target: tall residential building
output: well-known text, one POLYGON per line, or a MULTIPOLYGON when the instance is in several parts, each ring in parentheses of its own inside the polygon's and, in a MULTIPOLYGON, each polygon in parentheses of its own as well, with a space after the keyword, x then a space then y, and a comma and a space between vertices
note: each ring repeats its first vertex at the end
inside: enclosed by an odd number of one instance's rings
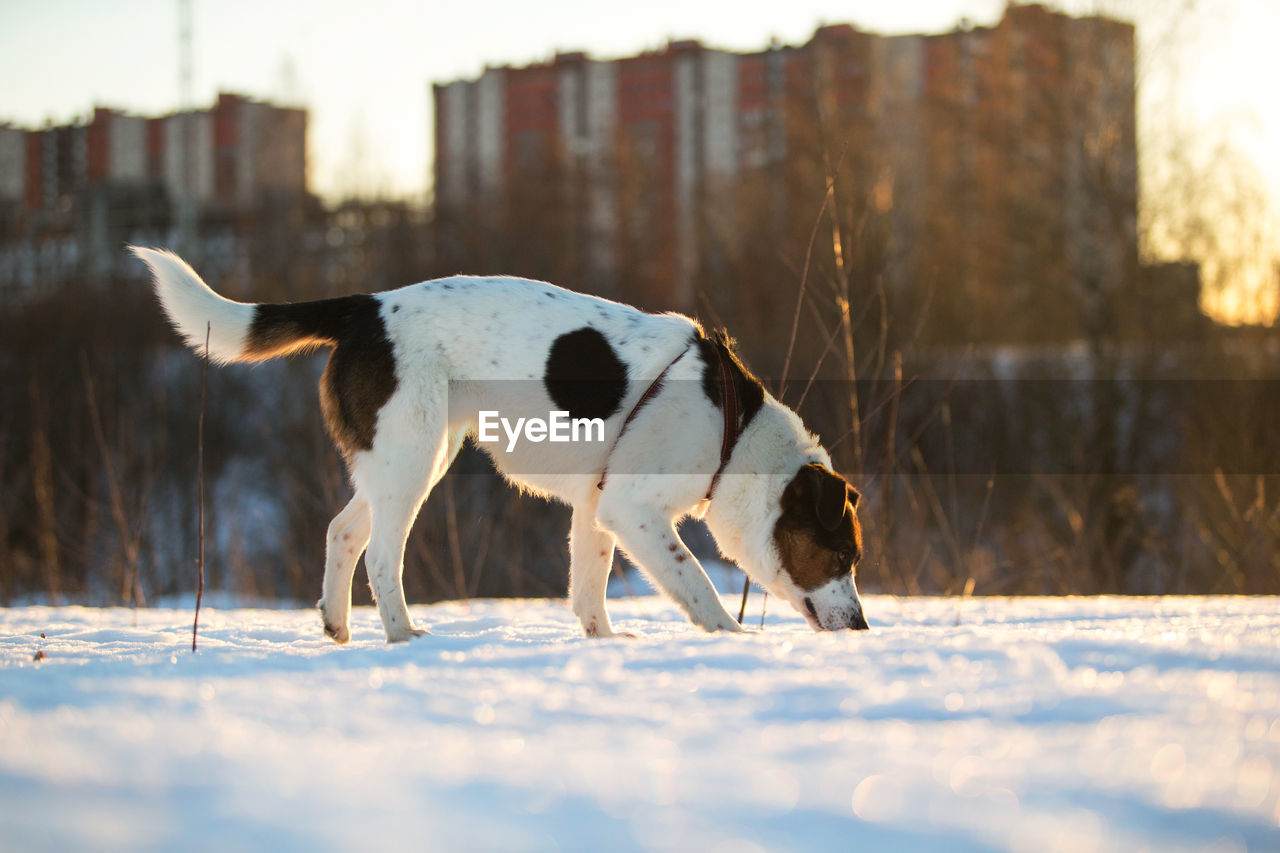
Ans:
MULTIPOLYGON (((591 61, 581 54, 560 54, 550 63, 520 68, 490 68, 477 80, 435 86, 436 134, 435 184, 437 209, 458 215, 494 213, 508 206, 530 210, 512 200, 527 194, 556 198, 557 210, 540 212, 573 216, 567 248, 581 252, 582 274, 608 282, 622 263, 656 285, 665 282, 676 288, 688 280, 697 262, 696 218, 709 186, 729 187, 735 177, 738 154, 737 56, 679 41, 660 52, 609 62, 591 61)), ((684 300, 678 288, 664 293, 678 303, 684 300)))
POLYGON ((98 106, 88 121, 36 129, 23 129, 0 123, 0 203, 18 203, 27 211, 53 210, 71 198, 100 187, 160 184, 172 200, 190 198, 200 206, 217 205, 229 210, 248 208, 274 193, 304 193, 307 187, 306 110, 282 107, 223 92, 209 109, 148 118, 98 106))
POLYGON ((435 192, 443 254, 465 255, 467 240, 527 239, 511 251, 511 271, 542 273, 547 252, 568 259, 570 280, 608 293, 622 280, 654 305, 692 309, 702 277, 728 268, 763 242, 801 254, 832 174, 844 236, 864 245, 845 247, 853 273, 880 280, 891 294, 929 294, 935 317, 957 316, 949 333, 965 338, 1009 328, 1013 319, 1037 336, 1029 310, 1062 331, 1061 306, 1083 306, 1111 289, 1132 285, 1136 271, 1137 186, 1133 26, 1101 17, 1075 18, 1034 5, 1011 5, 996 24, 933 35, 881 36, 844 25, 821 26, 807 43, 741 54, 707 48, 694 41, 672 42, 661 50, 608 62, 567 53, 535 66, 487 68, 478 79, 435 85, 435 192))
POLYGON ((9 205, 16 207, 25 203, 26 131, 7 123, 0 121, 0 208, 9 205))
MULTIPOLYGON (((119 248, 127 242, 194 242, 182 249, 200 261, 204 244, 224 245, 236 231, 263 231, 285 220, 285 211, 300 211, 307 203, 306 110, 282 107, 223 92, 209 109, 146 118, 99 106, 87 120, 30 130, 0 123, 0 304, 22 301, 43 286, 62 281, 103 282, 132 263, 119 248)), ((214 251, 214 263, 227 253, 214 251)))

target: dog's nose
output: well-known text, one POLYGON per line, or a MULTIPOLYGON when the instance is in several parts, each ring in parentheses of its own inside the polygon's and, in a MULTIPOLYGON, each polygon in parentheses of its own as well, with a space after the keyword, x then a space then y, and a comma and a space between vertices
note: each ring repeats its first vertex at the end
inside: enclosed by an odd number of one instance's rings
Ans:
POLYGON ((857 611, 849 627, 854 630, 869 630, 869 626, 861 611, 857 611))

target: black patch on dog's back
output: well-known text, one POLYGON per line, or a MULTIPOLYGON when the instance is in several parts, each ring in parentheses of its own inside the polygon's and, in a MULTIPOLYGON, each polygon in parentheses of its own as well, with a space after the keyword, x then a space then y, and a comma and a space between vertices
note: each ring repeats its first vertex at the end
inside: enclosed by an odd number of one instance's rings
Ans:
POLYGON ((763 385, 742 363, 733 351, 733 343, 723 331, 717 330, 709 337, 699 335, 696 339, 704 365, 702 383, 704 393, 718 409, 724 407, 724 381, 721 370, 719 353, 723 353, 728 364, 731 378, 734 383, 739 414, 739 432, 745 429, 763 405, 764 397, 763 385))
POLYGON ((558 408, 568 412, 571 418, 608 418, 618 411, 627 389, 627 368, 602 333, 592 327, 584 327, 557 337, 550 348, 546 364, 544 383, 549 396, 558 408))

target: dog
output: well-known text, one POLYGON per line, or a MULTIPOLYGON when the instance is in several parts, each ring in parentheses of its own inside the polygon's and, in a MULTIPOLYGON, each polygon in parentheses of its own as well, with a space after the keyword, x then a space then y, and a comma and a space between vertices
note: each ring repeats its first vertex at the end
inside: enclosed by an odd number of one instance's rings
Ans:
POLYGON ((695 625, 707 631, 740 631, 700 565, 678 536, 675 523, 688 515, 704 519, 720 550, 774 595, 790 603, 815 630, 867 629, 854 578, 862 547, 857 490, 833 470, 829 455, 793 411, 771 396, 738 359, 727 336, 705 333, 696 320, 674 313, 655 314, 539 281, 508 277, 448 277, 371 295, 354 295, 294 304, 243 304, 220 297, 178 256, 165 250, 129 247, 150 269, 159 301, 172 325, 193 350, 218 363, 263 361, 316 347, 333 347, 319 386, 325 426, 345 459, 355 495, 328 527, 323 594, 318 604, 325 634, 340 644, 350 640, 349 617, 354 570, 362 553, 388 643, 428 633, 412 622, 402 588, 404 545, 418 510, 469 437, 487 451, 504 477, 519 488, 571 505, 569 600, 587 637, 615 636, 605 604, 615 546, 622 549, 695 625), (578 441, 547 439, 557 425, 585 428, 578 441))

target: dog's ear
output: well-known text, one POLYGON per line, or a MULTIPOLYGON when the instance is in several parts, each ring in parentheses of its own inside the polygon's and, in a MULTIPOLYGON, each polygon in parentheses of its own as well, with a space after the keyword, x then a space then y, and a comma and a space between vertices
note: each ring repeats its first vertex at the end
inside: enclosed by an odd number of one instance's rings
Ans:
POLYGON ((802 470, 799 480, 802 488, 809 500, 814 515, 823 528, 829 531, 835 530, 844 516, 846 501, 850 499, 850 486, 844 479, 821 464, 809 463, 802 470))

